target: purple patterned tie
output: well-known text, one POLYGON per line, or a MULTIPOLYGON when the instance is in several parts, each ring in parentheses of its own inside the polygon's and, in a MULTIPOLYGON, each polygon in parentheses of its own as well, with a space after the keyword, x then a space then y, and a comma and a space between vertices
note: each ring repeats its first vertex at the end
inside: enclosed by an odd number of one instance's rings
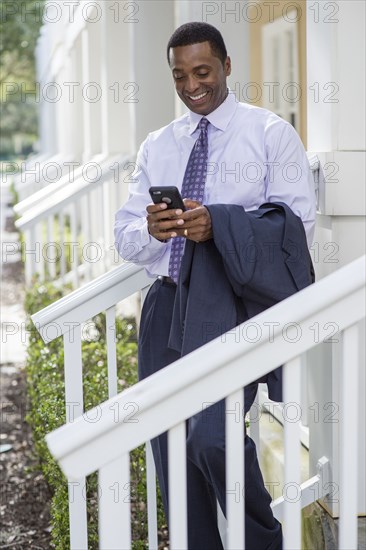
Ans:
MULTIPOLYGON (((181 193, 182 197, 191 199, 202 203, 203 199, 207 170, 208 146, 207 129, 209 122, 206 118, 202 118, 199 123, 200 134, 195 143, 189 158, 184 176, 181 193)), ((169 276, 177 283, 179 275, 185 242, 185 237, 174 237, 172 243, 169 264, 169 276)))

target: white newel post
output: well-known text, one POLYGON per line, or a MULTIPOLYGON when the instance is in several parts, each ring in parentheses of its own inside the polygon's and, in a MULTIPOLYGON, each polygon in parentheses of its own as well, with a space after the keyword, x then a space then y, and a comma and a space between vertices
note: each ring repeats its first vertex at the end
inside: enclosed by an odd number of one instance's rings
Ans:
MULTIPOLYGON (((307 68, 308 150, 319 157, 321 164, 319 187, 319 209, 316 232, 312 251, 317 278, 321 278, 363 254, 365 249, 365 104, 365 37, 364 33, 365 3, 353 0, 327 3, 307 2, 307 68)), ((317 460, 323 455, 330 458, 334 493, 339 483, 339 431, 340 411, 338 367, 341 360, 340 343, 325 343, 309 353, 309 386, 311 398, 308 413, 310 432, 310 475, 315 473, 317 460)), ((365 402, 362 398, 359 409, 360 433, 365 432, 365 402)), ((332 318, 327 326, 314 326, 314 339, 319 333, 332 334, 332 318)), ((366 511, 365 492, 360 490, 357 512, 362 514, 366 511)), ((337 498, 333 498, 333 502, 328 501, 328 506, 335 516, 340 512, 337 498)), ((359 448, 358 465, 365 465, 365 448, 361 444, 359 448)), ((365 486, 365 474, 363 466, 359 466, 358 477, 360 486, 365 486)), ((332 338, 339 341, 339 335, 332 338)))

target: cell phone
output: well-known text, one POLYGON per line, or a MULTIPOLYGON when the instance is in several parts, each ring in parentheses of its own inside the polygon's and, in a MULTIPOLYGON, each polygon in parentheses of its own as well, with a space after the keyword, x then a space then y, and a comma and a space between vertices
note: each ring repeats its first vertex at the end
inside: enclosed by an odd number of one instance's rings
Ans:
POLYGON ((167 204, 168 209, 180 209, 184 212, 186 209, 183 200, 179 191, 176 186, 154 186, 149 188, 149 192, 154 203, 154 204, 158 204, 164 202, 167 204))

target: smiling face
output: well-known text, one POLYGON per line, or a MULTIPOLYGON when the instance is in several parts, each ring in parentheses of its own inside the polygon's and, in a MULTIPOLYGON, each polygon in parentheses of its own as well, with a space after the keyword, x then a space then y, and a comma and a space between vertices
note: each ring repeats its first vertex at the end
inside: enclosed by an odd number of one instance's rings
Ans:
POLYGON ((226 78, 230 75, 231 69, 231 62, 228 56, 223 65, 220 59, 213 55, 209 42, 203 42, 186 46, 182 46, 171 48, 169 58, 176 89, 178 95, 186 106, 192 111, 201 115, 207 115, 216 109, 225 99, 227 95, 227 89, 226 78))

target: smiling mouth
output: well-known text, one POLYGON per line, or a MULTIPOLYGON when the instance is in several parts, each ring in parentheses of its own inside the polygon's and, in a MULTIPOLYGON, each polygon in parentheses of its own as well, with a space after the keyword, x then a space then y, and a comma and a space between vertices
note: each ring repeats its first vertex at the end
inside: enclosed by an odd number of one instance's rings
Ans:
POLYGON ((198 102, 207 96, 209 92, 207 90, 206 92, 192 96, 193 95, 188 95, 188 98, 193 102, 198 102))

